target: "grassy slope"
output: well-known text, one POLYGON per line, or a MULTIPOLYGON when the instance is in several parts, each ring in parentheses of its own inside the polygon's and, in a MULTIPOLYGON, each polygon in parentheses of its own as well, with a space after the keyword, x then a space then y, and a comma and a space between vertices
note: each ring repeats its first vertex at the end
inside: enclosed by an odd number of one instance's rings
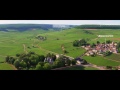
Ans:
POLYGON ((12 68, 13 67, 8 64, 4 63, 0 63, 0 70, 15 70, 12 68))

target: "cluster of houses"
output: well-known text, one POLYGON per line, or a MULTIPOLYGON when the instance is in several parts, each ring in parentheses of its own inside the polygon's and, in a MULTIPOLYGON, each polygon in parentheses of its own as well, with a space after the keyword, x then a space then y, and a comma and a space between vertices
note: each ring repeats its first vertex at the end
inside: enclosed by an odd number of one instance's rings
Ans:
POLYGON ((46 57, 48 58, 45 58, 44 62, 48 62, 52 64, 53 63, 53 59, 50 57, 46 57))
POLYGON ((84 54, 87 56, 93 55, 94 53, 99 55, 103 55, 103 52, 109 51, 113 53, 117 53, 118 52, 116 47, 117 45, 118 44, 113 42, 109 44, 97 44, 93 49, 90 45, 86 46, 82 46, 83 48, 87 50, 88 51, 84 54))

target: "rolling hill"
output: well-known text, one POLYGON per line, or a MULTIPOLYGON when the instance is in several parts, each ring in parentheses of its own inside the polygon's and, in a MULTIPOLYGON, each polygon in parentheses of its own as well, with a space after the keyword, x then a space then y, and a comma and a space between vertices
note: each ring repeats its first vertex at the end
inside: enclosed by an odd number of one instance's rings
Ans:
POLYGON ((61 29, 74 27, 74 25, 59 25, 45 24, 1 24, 0 27, 0 31, 6 31, 7 32, 9 30, 24 31, 34 29, 38 29, 49 30, 50 29, 57 30, 61 29))

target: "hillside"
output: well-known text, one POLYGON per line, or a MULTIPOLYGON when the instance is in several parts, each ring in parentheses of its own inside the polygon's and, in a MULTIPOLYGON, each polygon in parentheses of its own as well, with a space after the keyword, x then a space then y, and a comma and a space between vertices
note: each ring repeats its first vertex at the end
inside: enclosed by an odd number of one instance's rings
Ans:
POLYGON ((55 25, 57 26, 50 24, 1 24, 0 27, 0 31, 6 31, 10 30, 23 31, 35 29, 40 29, 47 30, 52 29, 57 30, 61 29, 74 27, 74 25, 63 25, 65 26, 61 25, 55 25))
POLYGON ((79 25, 81 26, 77 26, 76 28, 83 29, 120 29, 120 25, 79 25))

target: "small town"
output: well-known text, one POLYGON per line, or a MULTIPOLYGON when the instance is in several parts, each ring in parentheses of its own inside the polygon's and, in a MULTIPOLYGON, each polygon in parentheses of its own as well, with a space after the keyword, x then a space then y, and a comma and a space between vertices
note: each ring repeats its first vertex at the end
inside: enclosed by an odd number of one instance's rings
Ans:
POLYGON ((88 51, 84 54, 87 56, 93 55, 94 53, 98 55, 103 55, 104 52, 108 51, 112 53, 116 53, 114 54, 118 53, 118 51, 116 47, 117 45, 117 43, 113 42, 112 43, 106 44, 100 44, 94 45, 96 46, 92 48, 90 45, 84 46, 81 47, 85 49, 88 51))

